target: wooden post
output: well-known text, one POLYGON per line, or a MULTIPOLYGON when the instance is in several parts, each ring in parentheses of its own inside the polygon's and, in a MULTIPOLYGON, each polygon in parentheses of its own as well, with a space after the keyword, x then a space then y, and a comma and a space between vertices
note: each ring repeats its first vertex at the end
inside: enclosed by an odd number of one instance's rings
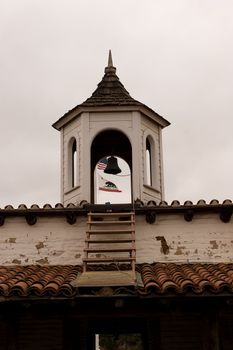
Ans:
POLYGON ((219 328, 218 319, 216 312, 212 311, 207 314, 204 321, 205 326, 203 330, 203 350, 220 350, 219 332, 219 328))
POLYGON ((147 322, 147 328, 146 337, 144 337, 148 339, 144 339, 145 345, 145 349, 150 350, 160 350, 160 330, 159 323, 158 319, 153 318, 149 318, 147 322))

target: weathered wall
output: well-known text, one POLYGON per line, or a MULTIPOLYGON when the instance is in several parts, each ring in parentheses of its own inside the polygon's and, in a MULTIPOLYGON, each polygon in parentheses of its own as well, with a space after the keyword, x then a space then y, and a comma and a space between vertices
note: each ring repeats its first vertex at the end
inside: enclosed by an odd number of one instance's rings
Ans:
MULTIPOLYGON (((190 262, 233 262, 233 220, 228 223, 223 223, 219 218, 218 214, 196 214, 191 222, 186 222, 181 214, 160 214, 154 224, 147 224, 144 216, 136 216, 136 234, 137 262, 190 262)), ((0 265, 5 265, 20 264, 24 265, 33 264, 82 264, 86 225, 86 217, 78 217, 77 222, 73 225, 67 224, 65 217, 39 217, 37 223, 32 226, 28 225, 24 217, 7 217, 4 225, 0 227, 0 265)))
POLYGON ((7 218, 4 226, 0 226, 0 264, 3 265, 20 264, 24 265, 33 264, 53 264, 79 264, 84 247, 85 232, 86 224, 86 218, 84 217, 78 219, 76 224, 72 225, 68 224, 64 217, 54 218, 39 218, 36 224, 30 227, 26 222, 24 218, 18 217, 14 218, 7 218))
POLYGON ((217 214, 196 214, 191 222, 185 221, 182 214, 170 215, 167 214, 158 216, 155 225, 145 224, 145 220, 142 216, 137 219, 137 227, 136 231, 137 237, 137 262, 143 262, 145 261, 152 262, 158 261, 163 262, 233 262, 233 222, 223 223, 217 214))

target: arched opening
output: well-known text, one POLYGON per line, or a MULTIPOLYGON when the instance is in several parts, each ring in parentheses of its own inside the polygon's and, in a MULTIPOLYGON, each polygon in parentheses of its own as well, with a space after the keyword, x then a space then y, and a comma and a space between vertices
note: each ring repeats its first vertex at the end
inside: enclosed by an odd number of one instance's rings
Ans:
POLYGON ((129 166, 126 161, 119 157, 116 157, 121 173, 117 174, 112 174, 104 173, 108 160, 111 155, 109 155, 101 159, 97 162, 94 173, 94 202, 97 204, 102 204, 109 203, 113 204, 120 203, 131 203, 131 172, 129 166))
POLYGON ((151 136, 147 136, 146 140, 146 144, 145 165, 145 183, 150 186, 155 186, 155 158, 154 141, 151 136))
POLYGON ((73 188, 77 186, 78 179, 77 178, 78 170, 77 151, 77 143, 75 138, 72 138, 69 143, 69 151, 68 149, 69 155, 69 160, 68 158, 69 166, 69 175, 68 173, 69 178, 69 182, 70 188, 73 188))
POLYGON ((129 139, 125 135, 125 134, 119 131, 110 129, 99 133, 92 142, 91 151, 91 202, 97 204, 109 202, 112 203, 132 203, 132 149, 129 139), (107 160, 111 156, 115 156, 122 171, 120 174, 115 175, 109 174, 105 174, 103 170, 97 169, 101 160, 107 160), (108 191, 99 190, 99 187, 106 188, 104 187, 109 185, 110 187, 114 185, 118 188, 118 185, 122 192, 111 193, 108 191), (105 201, 106 197, 103 192, 110 194, 108 197, 110 199, 105 201), (110 182, 113 184, 106 184, 106 182, 110 182), (101 174, 103 180, 100 179, 101 174), (97 191, 103 191, 99 193, 99 195, 97 191), (123 190, 121 190, 122 186, 123 190))

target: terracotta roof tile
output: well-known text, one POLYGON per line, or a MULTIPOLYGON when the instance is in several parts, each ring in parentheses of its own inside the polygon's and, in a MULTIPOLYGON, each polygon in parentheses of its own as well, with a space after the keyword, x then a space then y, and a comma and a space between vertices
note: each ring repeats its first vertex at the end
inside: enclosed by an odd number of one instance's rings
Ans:
POLYGON ((74 290, 70 283, 77 275, 81 270, 81 266, 45 266, 32 265, 28 266, 16 266, 0 267, 0 296, 8 297, 13 295, 20 296, 29 296, 33 295, 38 296, 71 296, 74 294, 74 290))
MULTIPOLYGON (((233 264, 227 264, 223 263, 215 264, 203 264, 199 263, 187 264, 161 263, 145 264, 137 265, 137 271, 140 275, 144 285, 137 289, 138 293, 142 295, 155 294, 159 295, 176 294, 184 295, 190 293, 201 295, 206 292, 210 293, 219 294, 223 292, 233 293, 233 264)), ((45 266, 32 265, 28 266, 0 266, 0 296, 5 297, 10 297, 14 296, 23 297, 35 296, 42 297, 46 296, 61 297, 73 297, 76 293, 76 289, 72 286, 72 282, 82 270, 82 266, 73 266, 69 265, 63 266, 45 266)), ((92 270, 105 270, 106 266, 99 266, 95 265, 92 270)), ((113 265, 112 270, 117 269, 113 265)), ((126 269, 127 265, 122 267, 126 269)))
POLYGON ((192 292, 198 294, 206 292, 219 293, 225 291, 233 293, 233 264, 226 264, 222 263, 218 264, 207 264, 195 263, 191 264, 159 263, 154 264, 143 264, 139 266, 139 271, 141 275, 144 287, 140 289, 140 293, 147 294, 152 292, 161 294, 165 294, 171 292, 184 294, 188 292, 192 292))
MULTIPOLYGON (((169 207, 173 208, 184 207, 207 207, 232 206, 232 202, 230 199, 226 199, 221 203, 217 200, 213 199, 208 203, 202 199, 198 200, 196 204, 187 199, 183 204, 177 200, 173 200, 170 204, 164 201, 157 202, 153 200, 149 200, 148 202, 144 202, 138 199, 135 202, 136 205, 143 207, 157 207, 169 207)), ((42 212, 46 212, 50 210, 52 211, 59 210, 68 209, 66 208, 73 209, 83 209, 91 204, 86 201, 82 200, 79 204, 69 203, 65 206, 61 203, 55 204, 53 208, 51 204, 45 204, 41 206, 37 204, 32 204, 29 208, 24 204, 20 204, 16 209, 11 205, 7 205, 3 208, 0 208, 1 212, 7 211, 18 212, 22 211, 29 212, 37 211, 38 210, 42 212)))

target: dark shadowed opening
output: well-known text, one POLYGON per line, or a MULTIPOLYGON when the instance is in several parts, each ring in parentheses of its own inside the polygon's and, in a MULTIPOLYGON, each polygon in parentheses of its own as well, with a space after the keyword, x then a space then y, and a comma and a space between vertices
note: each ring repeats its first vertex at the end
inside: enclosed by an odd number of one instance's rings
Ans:
POLYGON ((95 138, 92 143, 91 150, 91 202, 94 203, 94 193, 95 189, 94 178, 95 167, 99 160, 107 156, 112 155, 117 156, 123 159, 129 166, 131 173, 131 179, 132 177, 132 150, 131 145, 129 140, 122 132, 115 130, 107 130, 98 134, 95 138))

